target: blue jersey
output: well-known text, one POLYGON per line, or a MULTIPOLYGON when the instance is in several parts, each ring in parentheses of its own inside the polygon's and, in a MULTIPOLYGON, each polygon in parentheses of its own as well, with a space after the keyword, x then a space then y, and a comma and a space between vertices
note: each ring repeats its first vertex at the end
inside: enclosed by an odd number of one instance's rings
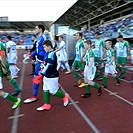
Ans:
POLYGON ((59 74, 57 70, 57 57, 55 52, 54 51, 50 51, 52 52, 49 52, 45 60, 45 62, 44 66, 45 66, 42 72, 40 73, 43 75, 48 78, 52 78, 59 77, 59 74))
POLYGON ((36 45, 36 50, 34 52, 33 51, 31 55, 32 57, 36 56, 37 57, 37 61, 43 61, 47 55, 47 53, 46 53, 42 44, 45 40, 44 36, 42 34, 38 39, 36 45))

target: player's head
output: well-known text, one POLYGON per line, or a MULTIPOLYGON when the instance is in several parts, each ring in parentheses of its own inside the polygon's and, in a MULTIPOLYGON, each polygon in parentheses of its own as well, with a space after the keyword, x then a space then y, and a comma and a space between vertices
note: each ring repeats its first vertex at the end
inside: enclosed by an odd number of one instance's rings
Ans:
POLYGON ((76 33, 76 38, 77 40, 81 40, 83 35, 81 32, 77 32, 79 33, 76 33))
POLYGON ((11 39, 12 39, 10 35, 8 35, 6 36, 7 40, 11 41, 11 39))
POLYGON ((84 41, 84 43, 85 49, 89 49, 90 48, 92 44, 91 40, 88 40, 84 41))
POLYGON ((121 35, 120 34, 117 38, 118 41, 121 42, 123 41, 123 36, 121 35))
POLYGON ((97 32, 95 34, 96 39, 99 39, 100 38, 100 34, 101 33, 97 32))
POLYGON ((112 41, 106 41, 106 48, 109 49, 112 47, 112 41))
POLYGON ((45 27, 42 25, 37 25, 35 28, 36 35, 37 33, 38 35, 44 32, 45 31, 45 27))
POLYGON ((42 44, 44 48, 44 49, 46 52, 50 52, 51 50, 52 48, 53 50, 53 46, 51 41, 49 40, 45 40, 42 44))
POLYGON ((36 35, 32 35, 32 41, 35 41, 37 39, 36 35))
POLYGON ((59 41, 62 41, 63 40, 63 36, 61 34, 59 37, 59 41))

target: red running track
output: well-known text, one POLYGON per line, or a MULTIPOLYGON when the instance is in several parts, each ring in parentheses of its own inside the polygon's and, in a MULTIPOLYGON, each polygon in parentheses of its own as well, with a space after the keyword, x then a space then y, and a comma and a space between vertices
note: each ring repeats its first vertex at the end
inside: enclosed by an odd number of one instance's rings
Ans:
MULTIPOLYGON (((33 103, 29 104, 25 104, 22 102, 32 94, 32 76, 28 74, 31 72, 31 64, 24 65, 22 62, 24 51, 20 50, 19 53, 19 57, 18 66, 20 67, 21 71, 17 80, 20 86, 22 87, 23 91, 18 97, 21 97, 22 101, 18 109, 13 110, 11 109, 12 103, 9 101, 1 98, 0 107, 0 132, 3 133, 95 133, 93 132, 100 133, 133 133, 133 124, 132 119, 133 121, 132 113, 133 105, 133 101, 132 97, 133 95, 131 83, 130 83, 132 75, 132 71, 127 70, 126 78, 121 83, 119 87, 115 85, 116 82, 114 78, 110 76, 107 90, 103 90, 103 94, 101 96, 97 96, 97 90, 91 87, 92 96, 88 98, 84 99, 80 98, 80 95, 86 93, 84 88, 73 87, 73 83, 76 81, 72 73, 68 75, 65 75, 64 72, 60 72, 60 77, 59 82, 62 86, 62 90, 70 94, 70 102, 67 107, 63 107, 62 99, 54 96, 51 96, 52 109, 48 111, 43 111, 39 112, 35 109, 43 104, 43 99, 42 82, 39 88, 38 97, 39 95, 39 100, 33 103), (113 94, 108 92, 114 92, 113 94)), ((9 82, 4 79, 4 90, 10 93, 14 91, 13 87, 9 83, 9 82)), ((97 82, 102 85, 102 80, 97 82)))

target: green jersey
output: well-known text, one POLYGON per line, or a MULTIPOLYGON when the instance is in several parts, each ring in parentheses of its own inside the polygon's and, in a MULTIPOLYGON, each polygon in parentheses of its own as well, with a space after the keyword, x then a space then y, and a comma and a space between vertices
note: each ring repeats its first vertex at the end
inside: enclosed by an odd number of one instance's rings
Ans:
MULTIPOLYGON (((115 56, 114 50, 112 48, 107 50, 106 49, 106 53, 107 59, 106 64, 109 64, 114 56, 115 56)), ((115 61, 114 62, 113 60, 112 65, 115 65, 115 61)))
POLYGON ((101 39, 96 39, 94 44, 95 46, 95 57, 102 57, 103 52, 103 48, 105 48, 105 42, 101 39))
POLYGON ((116 53, 117 57, 127 57, 127 49, 131 47, 130 46, 128 42, 124 40, 121 42, 117 42, 115 46, 116 50, 116 53))
MULTIPOLYGON (((90 58, 94 58, 94 53, 91 47, 89 50, 88 49, 85 55, 86 65, 87 66, 91 65, 90 64, 90 58)), ((96 65, 94 65, 94 60, 93 63, 92 67, 96 65)))
POLYGON ((6 45, 4 43, 0 42, 0 51, 5 51, 6 53, 6 45))
POLYGON ((81 40, 77 42, 76 45, 76 55, 75 60, 80 61, 81 58, 83 54, 84 50, 84 44, 83 40, 81 40))
POLYGON ((0 42, 0 62, 1 60, 1 56, 3 53, 4 52, 6 56, 6 45, 4 43, 0 42))

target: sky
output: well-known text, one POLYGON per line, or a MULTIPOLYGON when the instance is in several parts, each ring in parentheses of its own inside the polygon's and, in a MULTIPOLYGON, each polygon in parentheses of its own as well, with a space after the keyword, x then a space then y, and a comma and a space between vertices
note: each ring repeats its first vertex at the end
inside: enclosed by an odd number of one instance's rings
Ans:
POLYGON ((11 21, 55 21, 77 1, 78 0, 0 0, 0 17, 3 17, 8 16, 8 20, 11 21))

